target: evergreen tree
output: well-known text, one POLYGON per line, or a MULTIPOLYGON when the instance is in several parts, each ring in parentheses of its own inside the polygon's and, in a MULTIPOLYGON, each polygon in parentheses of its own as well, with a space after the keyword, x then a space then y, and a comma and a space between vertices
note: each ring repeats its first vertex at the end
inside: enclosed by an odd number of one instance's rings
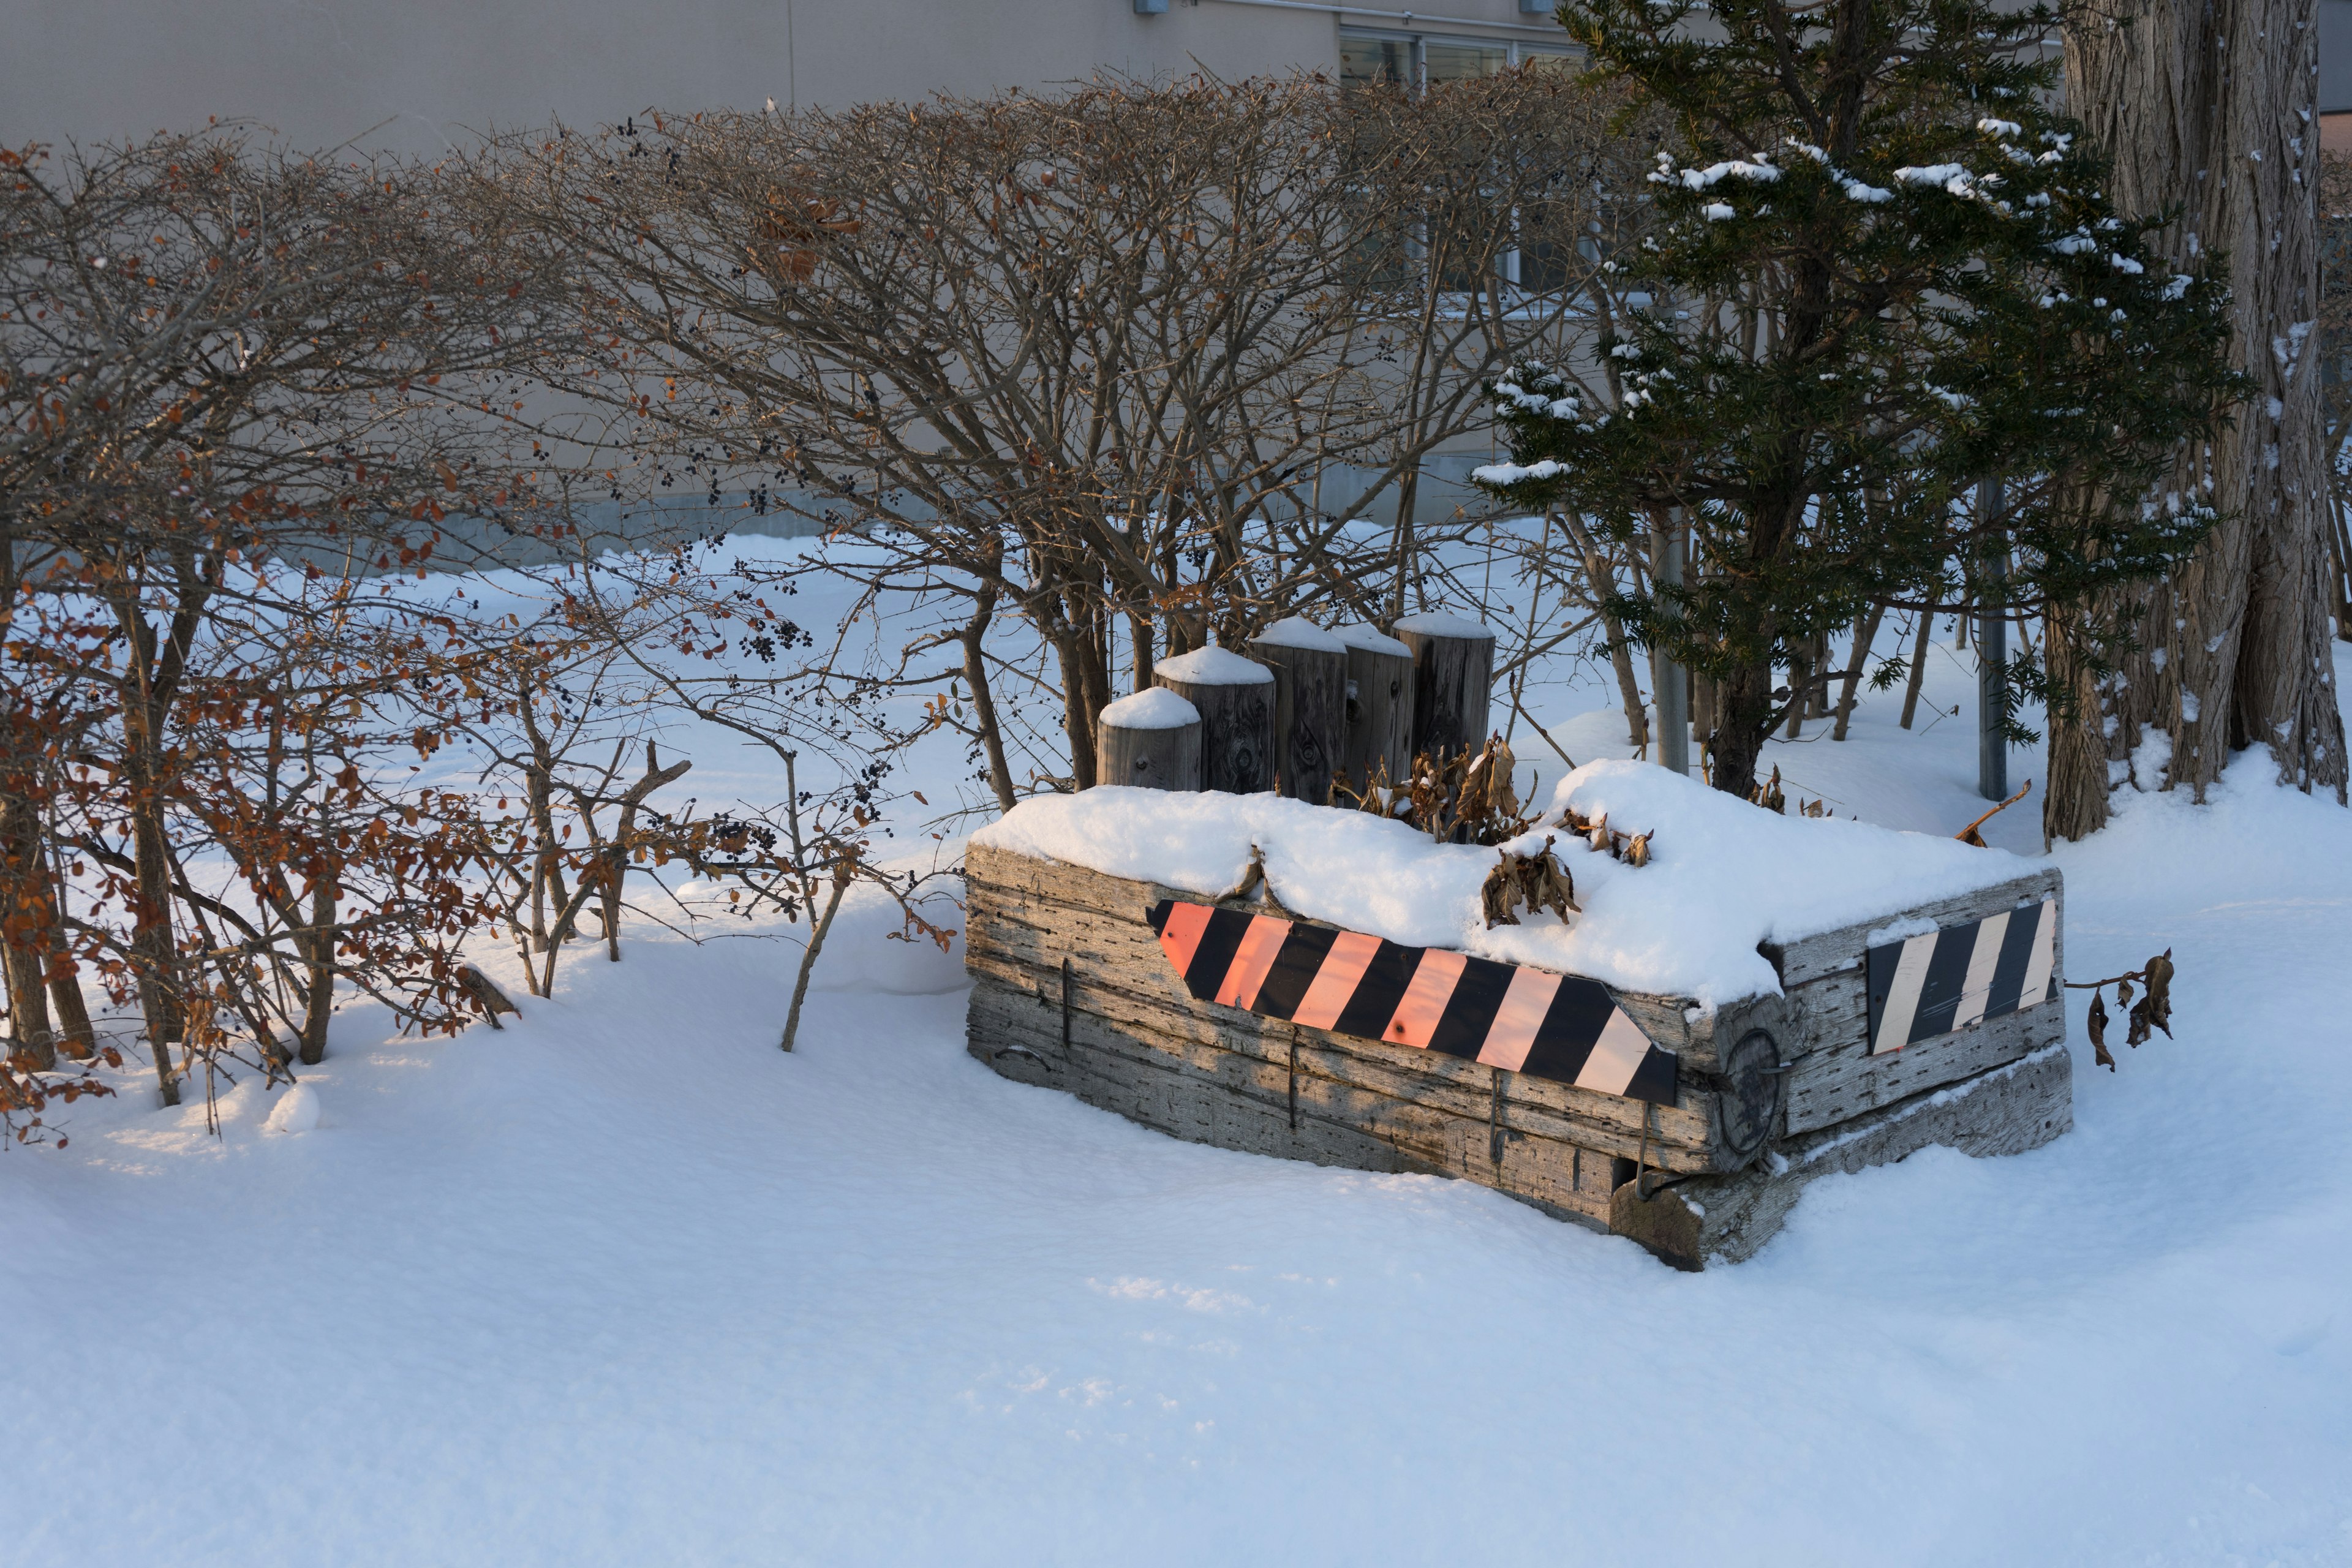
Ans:
MULTIPOLYGON (((1669 116, 1677 136, 1652 175, 1655 221, 1638 248, 1614 259, 1616 292, 1582 363, 1524 368, 1492 387, 1513 460, 1481 471, 1489 489, 1521 505, 1576 508, 1622 541, 1648 528, 1687 528, 1692 568, 1682 585, 1607 584, 1628 635, 1717 682, 1714 783, 1748 795, 1763 742, 1802 694, 1774 673, 1875 601, 1916 595, 1926 604, 1995 595, 2010 605, 2088 605, 2103 587, 2158 576, 2192 551, 2216 521, 2205 497, 2160 489, 2179 447, 2212 430, 2242 383, 2226 366, 2226 259, 2211 253, 2176 271, 2147 242, 2164 215, 2125 216, 2103 194, 2103 164, 2053 106, 2049 9, 2002 12, 1976 0, 1721 0, 1702 15, 1688 0, 1570 0, 1559 13, 1604 75, 1669 116), (1969 498, 1987 475, 2006 480, 1999 510, 1979 516, 1969 498)), ((2102 645, 2129 633, 2078 616, 2068 623, 2102 645)), ((2018 694, 2045 694, 2038 668, 2021 660, 2018 694)))

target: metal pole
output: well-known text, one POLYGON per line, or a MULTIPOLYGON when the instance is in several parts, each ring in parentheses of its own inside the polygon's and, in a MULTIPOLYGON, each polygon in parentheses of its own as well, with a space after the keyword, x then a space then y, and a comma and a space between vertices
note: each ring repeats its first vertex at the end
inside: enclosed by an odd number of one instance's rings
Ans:
MULTIPOLYGON (((1998 802, 2008 798, 2007 742, 2000 721, 2006 707, 2006 662, 2007 627, 2005 596, 2008 555, 2005 540, 1988 548, 1979 597, 1977 626, 1979 706, 1979 795, 1998 802)), ((1980 521, 1990 524, 2003 507, 2001 480, 1989 477, 1979 483, 1978 503, 1980 521)))
MULTIPOLYGON (((1687 676, 1684 667, 1667 658, 1661 648, 1652 648, 1654 701, 1657 723, 1656 760, 1663 765, 1687 777, 1690 767, 1689 752, 1690 731, 1687 676)), ((1684 580, 1685 549, 1681 510, 1677 507, 1670 512, 1667 525, 1653 556, 1657 585, 1679 587, 1684 580)))

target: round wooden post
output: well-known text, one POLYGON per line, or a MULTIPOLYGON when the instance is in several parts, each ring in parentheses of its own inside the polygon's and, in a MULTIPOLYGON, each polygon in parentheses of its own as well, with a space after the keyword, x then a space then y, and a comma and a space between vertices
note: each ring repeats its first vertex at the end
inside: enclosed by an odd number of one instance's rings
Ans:
POLYGON ((1343 763, 1346 740, 1347 646, 1338 637, 1299 617, 1277 620, 1245 645, 1249 656, 1271 668, 1275 677, 1275 757, 1277 789, 1284 795, 1321 805, 1328 802, 1333 779, 1343 763))
POLYGON ((1479 749, 1487 738, 1496 637, 1483 623, 1448 614, 1433 613, 1402 618, 1394 625, 1395 635, 1412 648, 1414 666, 1413 751, 1438 756, 1479 749))
POLYGON ((1193 792, 1202 788, 1202 720, 1196 706, 1169 689, 1154 686, 1105 706, 1097 722, 1099 784, 1193 792))
POLYGON ((1202 789, 1243 794, 1270 791, 1274 786, 1274 676, 1268 668, 1230 650, 1209 647, 1158 662, 1153 680, 1192 703, 1202 716, 1202 789))
POLYGON ((1402 782, 1408 774, 1412 755, 1414 679, 1413 651, 1407 644, 1362 624, 1335 629, 1348 651, 1348 737, 1343 763, 1344 776, 1351 787, 1360 790, 1383 770, 1391 782, 1402 782))

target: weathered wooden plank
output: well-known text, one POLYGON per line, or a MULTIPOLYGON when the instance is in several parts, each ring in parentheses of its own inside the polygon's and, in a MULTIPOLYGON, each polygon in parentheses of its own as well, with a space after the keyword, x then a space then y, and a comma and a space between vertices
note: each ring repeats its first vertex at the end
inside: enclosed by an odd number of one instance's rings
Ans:
POLYGON ((1786 1131, 1793 1136, 1828 1127, 2012 1061, 2065 1037, 2063 1000, 2055 1000, 2010 1014, 1968 1030, 1917 1042, 1901 1050, 1873 1056, 1868 1049, 1866 974, 1858 968, 1824 976, 1799 989, 1790 998, 1799 1050, 1811 1051, 1789 1074, 1785 1102, 1786 1131))
MULTIPOLYGON (((1247 1078, 1265 1085, 1259 1068, 1225 1062, 1223 1056, 1237 1056, 1287 1079, 1294 1033, 1300 1081, 1328 1080, 1337 1092, 1371 1097, 1354 1112, 1381 1127, 1383 1103, 1420 1108, 1484 1128, 1492 1113, 1495 1069, 1449 1058, 1424 1058, 1422 1053, 1201 1005, 1196 1011, 1173 1010, 1097 978, 1084 982, 1074 964, 1069 1010, 1074 1038, 1098 1040, 1103 1027, 1115 1031, 1114 1050, 1137 1046, 1189 1064, 1197 1071, 1238 1084, 1247 1078)), ((1505 1113, 1514 1130, 1584 1147, 1604 1156, 1633 1158, 1642 1147, 1639 1103, 1519 1075, 1505 1074, 1505 1113), (1572 1109, 1559 1102, 1572 1095, 1579 1101, 1572 1109)), ((1702 1109, 1658 1108, 1654 1112, 1648 1159, 1658 1168, 1689 1172, 1729 1168, 1716 1133, 1710 1096, 1702 1109)), ((1011 962, 984 951, 972 958, 973 972, 1015 994, 1032 997, 1055 1030, 1061 1022, 1059 970, 1011 962)))
POLYGON ((1544 1136, 1504 1113, 1499 1162, 1494 1158, 1496 1124, 1487 1114, 1456 1116, 1314 1076, 1302 1056, 1294 1121, 1286 1065, 1231 1053, 1207 1066, 1093 1015, 1073 1013, 1070 1046, 1061 1045, 1059 1013, 989 976, 975 984, 971 1007, 972 1054, 1017 1080, 1066 1089, 1093 1103, 1186 1138, 1249 1152, 1371 1169, 1462 1174, 1545 1207, 1597 1221, 1604 1215, 1614 1163, 1611 1155, 1544 1136))
MULTIPOLYGON (((973 926, 996 918, 1019 919, 1038 929, 1098 931, 1097 926, 1072 924, 1068 912, 1103 917, 1157 944, 1143 919, 1144 911, 1162 899, 1205 900, 1208 894, 1111 876, 1076 866, 1042 860, 976 845, 966 853, 967 899, 973 926), (1023 914, 1022 904, 1034 900, 1050 908, 1023 914)), ((1776 1027, 1780 1005, 1778 997, 1751 998, 1719 1010, 1697 1008, 1689 998, 1615 991, 1620 1005, 1661 1047, 1682 1055, 1685 1068, 1701 1072, 1717 1071, 1717 1040, 1733 1044, 1748 1026, 1776 1027)))
POLYGON ((1793 990, 1829 974, 1863 966, 1872 933, 1905 922, 1926 922, 1938 927, 1962 923, 2055 895, 2063 900, 2063 878, 2054 867, 2037 868, 1993 887, 1923 904, 1784 944, 1764 943, 1759 950, 1776 967, 1785 990, 1793 990))
MULTIPOLYGON (((1290 1026, 1244 1011, 1193 999, 1145 927, 1139 941, 1115 923, 1097 921, 1083 927, 1041 928, 1016 915, 993 910, 986 921, 971 921, 966 933, 967 964, 1017 983, 1058 993, 1060 964, 1066 957, 1073 963, 1073 995, 1080 1005, 1094 1005, 1093 995, 1116 1016, 1189 1037, 1209 1039, 1220 1029, 1255 1039, 1267 1028, 1290 1026)), ((1422 1082, 1449 1083, 1483 1095, 1493 1069, 1458 1058, 1308 1027, 1301 1036, 1363 1060, 1367 1070, 1391 1074, 1402 1094, 1422 1082)), ((1531 1106, 1639 1134, 1641 1102, 1538 1077, 1514 1074, 1515 1094, 1531 1106)), ((1677 1105, 1657 1109, 1653 1124, 1668 1142, 1699 1149, 1717 1143, 1712 1087, 1698 1074, 1677 1085, 1677 1105)))

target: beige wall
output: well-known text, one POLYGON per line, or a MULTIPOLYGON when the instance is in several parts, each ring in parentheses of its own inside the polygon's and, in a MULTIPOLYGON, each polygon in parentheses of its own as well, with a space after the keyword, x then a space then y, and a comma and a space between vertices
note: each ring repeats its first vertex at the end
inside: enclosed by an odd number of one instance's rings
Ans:
MULTIPOLYGON (((758 108, 766 99, 835 106, 877 99, 1046 87, 1107 68, 1143 76, 1204 67, 1223 76, 1337 68, 1339 17, 1332 11, 1175 0, 1165 16, 1138 16, 1125 0, 0 0, 0 142, 94 141, 199 124, 208 116, 258 120, 300 145, 323 145, 362 135, 406 150, 429 150, 473 127, 542 123, 551 116, 593 125, 655 106, 758 108)), ((1502 25, 1486 27, 1350 13, 1348 26, 1465 37, 1533 37, 1514 0, 1444 0, 1444 13, 1502 25)))

